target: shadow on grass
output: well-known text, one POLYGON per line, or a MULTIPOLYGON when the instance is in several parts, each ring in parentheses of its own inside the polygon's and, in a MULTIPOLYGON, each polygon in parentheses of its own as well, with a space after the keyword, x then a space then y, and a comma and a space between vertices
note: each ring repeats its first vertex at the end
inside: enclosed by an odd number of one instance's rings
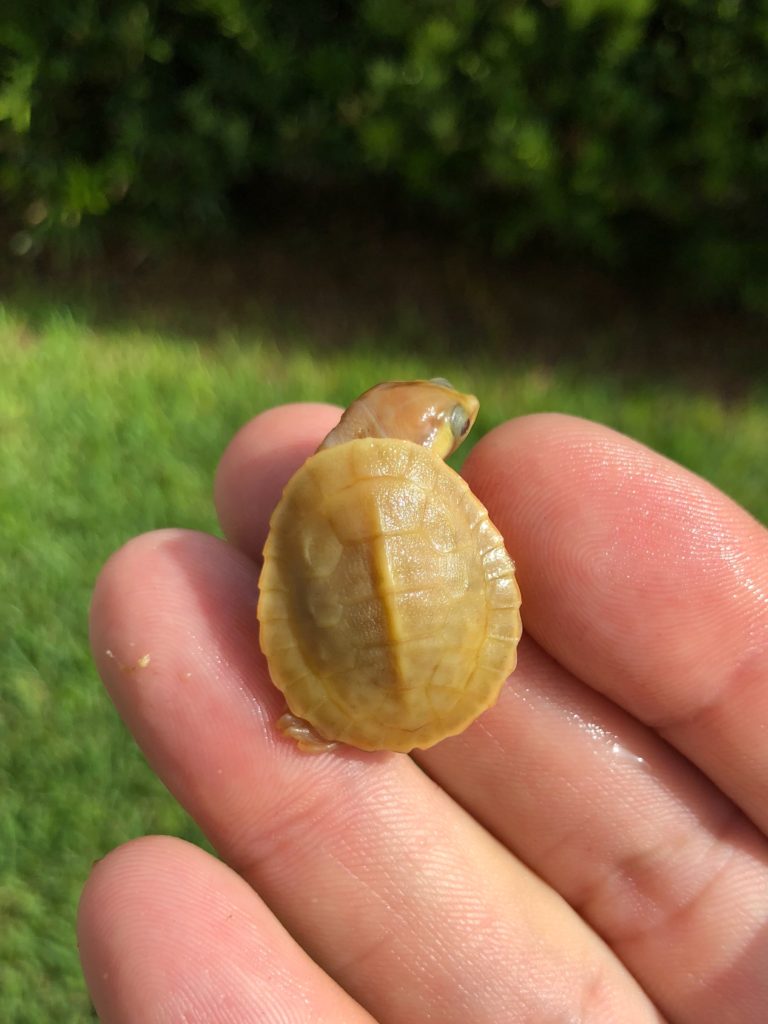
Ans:
POLYGON ((568 366, 573 372, 659 380, 675 379, 690 388, 709 390, 734 401, 760 381, 768 381, 768 323, 754 316, 687 300, 672 287, 614 280, 589 267, 540 259, 501 260, 475 248, 425 232, 416 235, 373 214, 366 224, 334 214, 302 216, 298 210, 233 248, 223 243, 160 255, 129 248, 75 271, 56 273, 40 268, 6 271, 6 299, 32 332, 55 308, 68 307, 93 328, 161 331, 205 345, 235 336, 242 345, 267 333, 282 349, 300 345, 316 353, 375 347, 397 352, 486 358, 507 365, 568 366))

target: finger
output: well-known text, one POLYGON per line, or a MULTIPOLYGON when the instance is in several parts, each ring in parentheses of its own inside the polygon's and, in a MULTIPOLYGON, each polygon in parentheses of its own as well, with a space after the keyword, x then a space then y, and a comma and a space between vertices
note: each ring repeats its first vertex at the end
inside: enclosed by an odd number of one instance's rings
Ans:
POLYGON ((78 915, 78 938, 84 973, 101 1024, 183 1021, 187 1024, 245 1024, 256 1019, 264 1024, 333 1022, 343 1024, 371 1024, 372 1018, 320 970, 292 939, 249 886, 230 869, 194 846, 162 836, 135 841, 113 852, 95 866, 83 892, 78 915))
POLYGON ((478 819, 566 898, 614 949, 664 1014, 680 1024, 757 1024, 764 1019, 768 996, 768 856, 765 839, 729 800, 665 742, 622 710, 569 675, 528 637, 520 645, 518 667, 495 706, 463 734, 417 755, 418 762, 478 819))
POLYGON ((318 757, 302 755, 273 729, 279 696, 268 681, 255 638, 256 569, 248 559, 214 538, 172 531, 137 539, 112 558, 99 580, 93 606, 93 646, 111 695, 161 778, 199 822, 227 861, 246 877, 308 953, 383 1024, 432 1018, 447 1023, 551 1020, 566 1007, 588 1007, 595 1020, 628 1022, 657 1020, 657 1015, 630 975, 565 903, 456 807, 407 757, 346 752, 318 757))
POLYGON ((507 423, 477 444, 465 467, 466 478, 485 503, 518 562, 526 628, 562 665, 660 732, 699 766, 764 829, 768 829, 768 669, 768 537, 764 529, 719 491, 679 466, 603 426, 564 416, 538 415, 507 423))
POLYGON ((256 560, 260 559, 268 529, 269 517, 290 477, 316 449, 322 439, 338 421, 341 410, 334 406, 322 404, 297 403, 265 411, 245 425, 230 442, 219 464, 214 489, 218 517, 225 535, 236 546, 256 560))
POLYGON ((638 739, 623 713, 585 692, 572 680, 557 680, 558 666, 552 664, 555 680, 522 679, 531 660, 524 648, 511 693, 522 687, 525 698, 509 706, 505 699, 475 729, 421 756, 431 773, 573 902, 614 946, 668 1013, 695 1021, 742 1019, 763 1005, 763 944, 758 940, 766 912, 760 897, 765 885, 764 851, 749 825, 664 746, 641 730, 638 739), (494 727, 504 707, 512 716, 500 731, 494 727), (643 748, 645 760, 630 751, 643 748), (575 795, 573 780, 582 780, 575 795), (506 767, 500 772, 499 751, 506 767), (552 787, 551 779, 566 781, 552 787))

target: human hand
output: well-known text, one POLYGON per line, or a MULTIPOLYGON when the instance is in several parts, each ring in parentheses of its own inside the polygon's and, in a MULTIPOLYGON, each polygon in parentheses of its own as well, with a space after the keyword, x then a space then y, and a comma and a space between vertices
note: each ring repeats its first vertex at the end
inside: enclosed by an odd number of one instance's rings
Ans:
POLYGON ((96 660, 114 701, 156 772, 207 833, 223 862, 179 840, 152 836, 126 844, 96 865, 83 893, 78 931, 86 979, 102 1022, 272 1022, 499 1024, 526 1022, 759 1024, 768 1013, 768 533, 742 510, 697 477, 604 427, 560 415, 531 416, 507 423, 478 442, 464 471, 518 563, 525 629, 519 664, 497 703, 463 734, 410 757, 342 749, 318 756, 302 754, 274 728, 284 700, 271 684, 258 648, 255 612, 259 560, 270 513, 285 483, 339 416, 329 406, 291 406, 268 411, 241 430, 224 455, 215 487, 219 516, 229 543, 191 532, 165 530, 132 540, 107 563, 93 596, 92 635, 96 660))

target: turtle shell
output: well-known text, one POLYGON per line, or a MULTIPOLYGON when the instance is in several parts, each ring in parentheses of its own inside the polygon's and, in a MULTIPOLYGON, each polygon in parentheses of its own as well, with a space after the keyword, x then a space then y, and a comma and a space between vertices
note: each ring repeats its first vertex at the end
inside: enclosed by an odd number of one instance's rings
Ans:
POLYGON ((512 562, 486 510, 459 476, 428 449, 405 440, 365 438, 324 449, 309 458, 289 482, 271 520, 260 581, 260 641, 274 683, 283 692, 292 713, 309 722, 321 737, 368 750, 408 751, 429 746, 460 731, 496 700, 501 687, 514 666, 521 627, 519 612, 520 598, 512 562))

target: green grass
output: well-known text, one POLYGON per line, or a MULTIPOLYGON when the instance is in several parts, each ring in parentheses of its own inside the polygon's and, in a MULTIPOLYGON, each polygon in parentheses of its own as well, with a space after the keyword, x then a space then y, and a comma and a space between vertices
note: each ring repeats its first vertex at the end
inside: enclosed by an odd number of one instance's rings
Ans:
POLYGON ((307 320, 290 341, 265 320, 250 327, 226 326, 209 345, 182 330, 131 327, 29 296, 0 307, 0 869, 0 987, 4 1021, 14 1024, 92 1020, 77 961, 73 923, 78 893, 93 860, 123 840, 148 832, 171 832, 199 841, 199 834, 149 772, 102 691, 88 654, 86 622, 90 591, 100 565, 111 551, 138 532, 171 525, 216 531, 210 494, 218 456, 237 426, 268 405, 297 398, 345 401, 380 378, 442 375, 477 393, 483 401, 479 434, 507 416, 541 410, 566 411, 604 421, 654 446, 720 485, 764 521, 768 521, 768 391, 759 378, 740 386, 738 398, 720 396, 715 388, 686 386, 678 375, 656 380, 651 373, 622 373, 577 361, 544 359, 532 354, 515 358, 472 352, 445 356, 440 333, 426 333, 421 357, 402 326, 365 334, 341 349, 315 337, 307 320))

